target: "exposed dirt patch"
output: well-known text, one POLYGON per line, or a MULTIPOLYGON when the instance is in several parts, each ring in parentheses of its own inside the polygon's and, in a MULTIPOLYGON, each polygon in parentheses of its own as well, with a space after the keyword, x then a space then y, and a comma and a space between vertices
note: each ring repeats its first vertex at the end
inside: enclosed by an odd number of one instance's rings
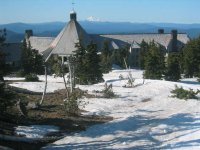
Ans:
MULTIPOLYGON (((63 101, 66 97, 66 90, 60 90, 50 94, 46 95, 44 102, 42 106, 38 108, 27 108, 28 103, 38 103, 42 97, 41 93, 36 93, 21 89, 11 88, 15 95, 16 100, 20 99, 22 103, 26 109, 24 111, 26 116, 22 116, 19 111, 15 105, 9 108, 6 115, 0 115, 0 134, 4 135, 20 137, 14 133, 14 127, 21 125, 55 125, 60 127, 60 131, 56 133, 46 135, 45 139, 26 142, 22 141, 0 140, 0 145, 7 146, 18 150, 29 149, 39 149, 40 147, 59 139, 64 135, 74 132, 78 132, 86 129, 87 127, 95 124, 104 123, 112 120, 114 118, 103 116, 82 116, 81 113, 83 110, 79 110, 79 115, 73 116, 67 114, 64 108, 64 101, 63 101)), ((86 93, 77 89, 76 89, 79 94, 88 97, 94 97, 86 93)))

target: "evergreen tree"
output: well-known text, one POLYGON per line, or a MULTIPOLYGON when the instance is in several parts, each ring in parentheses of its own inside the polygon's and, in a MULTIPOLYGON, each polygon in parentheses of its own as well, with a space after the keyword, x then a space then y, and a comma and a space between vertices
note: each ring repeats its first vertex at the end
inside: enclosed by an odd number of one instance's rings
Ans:
POLYGON ((130 46, 127 44, 123 46, 120 50, 121 60, 122 58, 121 63, 122 61, 122 67, 125 68, 129 66, 128 62, 129 54, 130 54, 129 51, 130 46))
POLYGON ((160 47, 155 44, 154 41, 149 44, 149 49, 145 58, 145 68, 144 77, 148 79, 161 79, 164 72, 165 66, 164 59, 164 55, 160 47))
POLYGON ((21 66, 25 74, 35 73, 36 74, 42 74, 43 72, 43 66, 44 62, 42 57, 38 52, 37 50, 34 50, 31 48, 30 41, 28 41, 28 45, 26 39, 24 39, 21 48, 22 46, 22 55, 21 59, 22 63, 21 61, 22 66, 21 66))
MULTIPOLYGON (((56 76, 60 76, 61 78, 62 74, 61 61, 62 61, 60 57, 57 56, 59 55, 51 55, 50 59, 48 60, 47 65, 49 70, 48 70, 50 74, 55 74, 56 76)), ((64 72, 66 72, 66 68, 64 68, 64 72)))
POLYGON ((5 75, 6 69, 5 59, 5 55, 1 50, 4 43, 6 34, 6 30, 0 30, 0 95, 1 97, 4 92, 4 85, 5 85, 3 77, 5 75))
POLYGON ((148 43, 147 43, 143 40, 140 45, 141 49, 140 48, 139 59, 140 68, 143 69, 144 69, 145 65, 145 58, 148 51, 148 43))
POLYGON ((184 47, 180 47, 178 53, 179 51, 179 57, 180 69, 180 73, 183 74, 184 74, 184 63, 183 59, 184 61, 183 51, 184 47))
POLYGON ((187 43, 183 50, 183 61, 184 73, 186 77, 190 77, 197 76, 200 71, 199 65, 200 63, 200 37, 197 38, 192 40, 187 43))
POLYGON ((97 83, 101 81, 103 81, 102 74, 102 73, 99 63, 100 65, 100 58, 98 54, 97 53, 97 48, 96 43, 95 45, 92 41, 87 47, 86 53, 85 56, 85 64, 87 75, 87 82, 93 84, 97 83))
POLYGON ((167 60, 167 66, 166 70, 165 79, 171 81, 178 81, 181 77, 180 62, 180 54, 176 52, 172 52, 174 53, 169 53, 167 60))
POLYGON ((199 66, 199 70, 198 77, 197 81, 198 80, 199 83, 200 81, 200 64, 199 66))
POLYGON ((21 63, 22 66, 21 66, 25 74, 28 74, 32 72, 32 55, 30 45, 30 41, 27 45, 27 42, 25 38, 22 43, 22 47, 21 45, 22 50, 21 63))
POLYGON ((103 80, 102 78, 102 74, 101 69, 99 63, 100 65, 100 59, 97 53, 97 49, 96 44, 95 44, 92 42, 88 45, 86 49, 85 49, 81 43, 82 42, 80 42, 76 44, 76 46, 77 50, 73 53, 75 53, 76 64, 75 71, 75 75, 78 80, 80 84, 94 84, 99 82, 103 80))
POLYGON ((10 91, 6 90, 5 89, 5 82, 3 77, 7 72, 7 66, 5 62, 5 55, 1 50, 2 50, 2 46, 3 46, 6 39, 6 30, 4 29, 5 30, 0 30, 0 111, 1 109, 0 114, 0 115, 4 114, 7 109, 7 107, 12 105, 14 103, 12 99, 11 99, 13 94, 10 91))
POLYGON ((40 55, 38 51, 34 49, 32 49, 32 65, 33 63, 32 70, 33 68, 32 73, 38 74, 42 75, 40 74, 44 74, 44 65, 43 67, 44 61, 42 55, 40 55))
POLYGON ((102 48, 101 55, 101 64, 100 62, 102 72, 104 73, 108 73, 111 69, 112 68, 111 57, 111 51, 109 49, 109 42, 108 41, 104 41, 102 48))
POLYGON ((112 64, 118 65, 118 66, 122 67, 123 65, 123 60, 121 56, 120 51, 119 49, 115 49, 112 51, 111 60, 112 64))
POLYGON ((111 57, 112 64, 115 64, 121 67, 122 68, 126 68, 125 63, 126 61, 126 63, 128 62, 129 52, 129 45, 124 45, 124 47, 121 47, 123 48, 113 50, 111 57))
POLYGON ((84 47, 81 42, 81 41, 77 43, 76 42, 75 46, 77 49, 75 52, 74 50, 76 62, 75 71, 75 76, 80 84, 86 84, 87 80, 87 72, 85 64, 85 57, 86 51, 84 47))

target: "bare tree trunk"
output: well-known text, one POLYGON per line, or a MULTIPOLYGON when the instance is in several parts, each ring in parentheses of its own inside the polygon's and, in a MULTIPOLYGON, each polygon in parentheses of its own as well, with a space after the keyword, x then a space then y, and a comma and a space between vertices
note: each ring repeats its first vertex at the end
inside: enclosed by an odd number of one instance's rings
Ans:
POLYGON ((125 66, 127 70, 128 68, 125 58, 123 58, 124 60, 125 66))
POLYGON ((145 82, 144 71, 143 74, 143 85, 145 82))
POLYGON ((0 95, 3 95, 4 94, 5 82, 3 77, 4 76, 0 74, 0 95))
POLYGON ((71 94, 73 91, 73 87, 72 74, 72 70, 69 58, 68 56, 68 65, 70 78, 70 84, 71 94))
POLYGON ((69 97, 69 91, 67 87, 67 83, 66 83, 64 71, 63 67, 63 63, 61 64, 61 68, 62 76, 64 81, 65 87, 67 94, 67 100, 69 97))
POLYGON ((18 110, 21 116, 25 116, 26 114, 26 113, 25 110, 26 112, 25 108, 21 102, 21 100, 19 99, 16 104, 18 110))
POLYGON ((45 87, 43 93, 42 98, 39 104, 40 105, 42 105, 44 100, 45 94, 46 96, 47 83, 47 68, 48 67, 44 66, 45 70, 45 87))

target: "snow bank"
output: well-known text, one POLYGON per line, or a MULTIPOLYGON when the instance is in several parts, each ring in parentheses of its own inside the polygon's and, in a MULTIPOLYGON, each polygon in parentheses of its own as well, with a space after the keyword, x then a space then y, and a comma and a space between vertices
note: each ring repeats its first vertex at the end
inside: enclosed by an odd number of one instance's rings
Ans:
MULTIPOLYGON (((42 92, 44 91, 45 83, 45 76, 43 75, 39 75, 39 81, 41 82, 15 82, 9 85, 11 86, 20 88, 28 90, 34 92, 42 92)), ((52 93, 56 91, 57 90, 64 89, 65 87, 64 82, 62 77, 60 77, 48 76, 47 79, 48 80, 47 87, 47 91, 45 92, 50 93, 52 93)), ((23 78, 5 78, 3 79, 10 80, 16 80, 25 79, 23 78)), ((67 81, 67 74, 65 77, 67 81)))
MULTIPOLYGON (((200 149, 200 101, 192 100, 185 101, 170 97, 170 91, 175 88, 175 85, 181 86, 187 89, 191 88, 195 90, 200 89, 200 85, 193 79, 185 79, 180 82, 173 82, 157 80, 145 80, 143 85, 142 73, 144 72, 137 70, 131 70, 132 76, 136 79, 134 84, 138 86, 134 88, 127 88, 121 87, 128 82, 126 79, 119 79, 120 74, 124 76, 128 75, 128 71, 122 70, 116 70, 103 76, 106 82, 113 85, 113 91, 120 97, 113 99, 106 99, 100 98, 84 99, 84 101, 89 103, 85 108, 86 112, 82 115, 103 115, 112 116, 114 120, 104 124, 97 125, 90 127, 85 131, 67 136, 63 139, 49 145, 43 149, 95 149, 200 149)), ((104 88, 104 83, 88 86, 79 86, 80 88, 91 92, 94 90, 100 90, 104 88)))
POLYGON ((28 138, 42 138, 49 133, 56 132, 57 132, 59 131, 59 127, 46 125, 34 125, 30 126, 20 126, 16 127, 15 132, 17 135, 24 136, 28 138))
MULTIPOLYGON (((113 90, 118 96, 118 98, 112 99, 97 98, 83 99, 86 103, 89 102, 84 109, 86 110, 82 115, 104 115, 113 117, 114 120, 104 124, 95 125, 90 127, 85 131, 68 135, 64 138, 49 145, 43 149, 102 149, 182 149, 200 149, 200 101, 191 99, 186 101, 171 97, 170 91, 174 89, 176 85, 180 87, 181 86, 186 89, 193 89, 195 90, 200 89, 200 84, 194 79, 183 79, 179 82, 173 82, 158 80, 147 80, 143 81, 142 77, 143 71, 137 70, 115 70, 110 73, 104 75, 104 78, 107 83, 113 85, 113 90), (135 80, 134 84, 137 87, 131 88, 126 88, 122 87, 127 83, 128 72, 130 72, 135 80), (123 79, 118 77, 123 75, 123 79)), ((44 82, 22 83, 17 82, 12 85, 15 86, 22 87, 34 91, 43 91, 44 82)), ((58 78, 48 77, 48 92, 53 92, 54 90, 64 88, 64 83, 62 82, 62 78, 58 78)), ((76 86, 82 89, 91 92, 95 90, 102 90, 104 87, 104 83, 84 86, 80 84, 76 86)), ((40 80, 44 81, 44 77, 40 75, 40 80)))
MULTIPOLYGON (((15 87, 16 87, 29 90, 29 91, 38 92, 42 92, 44 91, 45 83, 43 82, 16 82, 11 84, 9 85, 15 87)), ((62 89, 64 89, 65 88, 64 83, 59 83, 49 82, 47 85, 47 93, 52 93, 57 90, 62 89)))
POLYGON ((22 81, 26 79, 24 78, 19 77, 21 78, 18 77, 4 77, 4 80, 11 81, 22 81))

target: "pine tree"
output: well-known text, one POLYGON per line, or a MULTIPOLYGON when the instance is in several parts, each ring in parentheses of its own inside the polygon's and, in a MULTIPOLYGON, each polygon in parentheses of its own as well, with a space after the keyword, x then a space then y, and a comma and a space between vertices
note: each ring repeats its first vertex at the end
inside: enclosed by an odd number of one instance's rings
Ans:
POLYGON ((6 35, 6 30, 4 29, 5 30, 0 30, 0 97, 4 92, 4 85, 5 85, 3 77, 5 74, 6 70, 5 55, 1 50, 2 47, 6 38, 5 39, 6 35))
MULTIPOLYGON (((62 74, 61 61, 62 61, 60 57, 57 55, 51 55, 50 59, 48 60, 47 64, 49 71, 50 74, 55 74, 56 76, 60 76, 61 78, 62 74)), ((64 72, 66 72, 66 68, 64 68, 64 72)))
POLYGON ((4 29, 5 30, 0 30, 0 111, 1 109, 0 114, 0 115, 4 114, 7 109, 7 107, 12 105, 14 103, 12 99, 11 98, 13 94, 9 93, 11 92, 7 90, 5 90, 5 82, 3 77, 7 72, 7 68, 5 60, 6 55, 1 51, 2 50, 2 46, 3 46, 6 39, 6 30, 4 29))
POLYGON ((77 49, 78 50, 74 51, 74 55, 76 60, 75 72, 75 76, 78 82, 78 83, 82 84, 86 84, 87 76, 85 62, 85 57, 86 51, 84 47, 81 42, 81 41, 77 43, 76 42, 75 46, 77 49))
POLYGON ((128 63, 129 53, 130 55, 129 50, 130 46, 128 44, 124 45, 120 50, 120 53, 121 57, 122 67, 126 69, 126 67, 130 66, 129 65, 128 63))
POLYGON ((22 49, 21 64, 23 66, 21 66, 25 74, 30 74, 32 71, 32 55, 30 45, 30 41, 27 45, 27 43, 26 39, 24 39, 21 47, 22 49))
POLYGON ((126 68, 125 61, 126 63, 128 62, 129 52, 129 47, 128 45, 124 45, 122 48, 113 50, 111 57, 112 64, 115 64, 121 67, 122 68, 126 68))
POLYGON ((144 69, 145 65, 145 58, 148 51, 148 43, 147 43, 143 40, 140 45, 141 49, 140 47, 139 60, 140 68, 143 69, 144 69))
POLYGON ((98 54, 97 53, 97 48, 96 43, 95 45, 92 41, 87 47, 86 53, 85 56, 85 61, 87 76, 87 82, 91 84, 93 84, 97 83, 101 81, 103 81, 101 68, 100 67, 100 58, 98 54))
POLYGON ((108 73, 111 69, 112 68, 111 57, 111 52, 109 48, 109 43, 108 41, 104 41, 102 48, 101 55, 101 64, 100 62, 102 72, 104 73, 108 73))
POLYGON ((97 46, 92 41, 86 48, 86 50, 81 43, 82 42, 80 42, 76 44, 76 46, 77 50, 73 53, 75 53, 76 64, 75 71, 75 75, 77 79, 80 84, 94 84, 99 82, 103 80, 102 76, 102 72, 99 63, 100 65, 100 58, 97 53, 97 46))
POLYGON ((199 83, 200 81, 200 64, 199 67, 198 77, 197 81, 198 80, 199 83))
POLYGON ((186 77, 190 77, 197 76, 200 71, 199 65, 200 63, 200 37, 197 38, 192 40, 187 43, 183 50, 183 59, 184 69, 184 73, 186 77))
POLYGON ((164 60, 164 56, 162 51, 160 47, 155 44, 154 41, 149 44, 149 49, 145 58, 145 68, 144 77, 148 79, 161 79, 164 72, 165 66, 164 60))
POLYGON ((171 81, 178 81, 181 77, 180 61, 180 54, 177 52, 172 52, 174 53, 169 53, 167 60, 167 66, 166 70, 165 79, 171 81))
POLYGON ((44 62, 42 57, 38 52, 37 50, 34 50, 31 48, 30 41, 28 41, 28 45, 26 39, 24 39, 21 47, 22 49, 22 53, 21 62, 22 66, 21 67, 25 74, 29 74, 32 73, 37 74, 41 74, 45 71, 43 71, 43 66, 44 62))
POLYGON ((122 67, 123 65, 122 56, 121 58, 120 50, 119 49, 115 49, 112 51, 111 60, 112 64, 118 65, 118 66, 122 67))
POLYGON ((32 73, 38 74, 42 75, 40 74, 44 74, 44 66, 43 68, 44 61, 42 55, 40 55, 38 51, 34 49, 32 49, 32 65, 33 63, 32 69, 32 73))

